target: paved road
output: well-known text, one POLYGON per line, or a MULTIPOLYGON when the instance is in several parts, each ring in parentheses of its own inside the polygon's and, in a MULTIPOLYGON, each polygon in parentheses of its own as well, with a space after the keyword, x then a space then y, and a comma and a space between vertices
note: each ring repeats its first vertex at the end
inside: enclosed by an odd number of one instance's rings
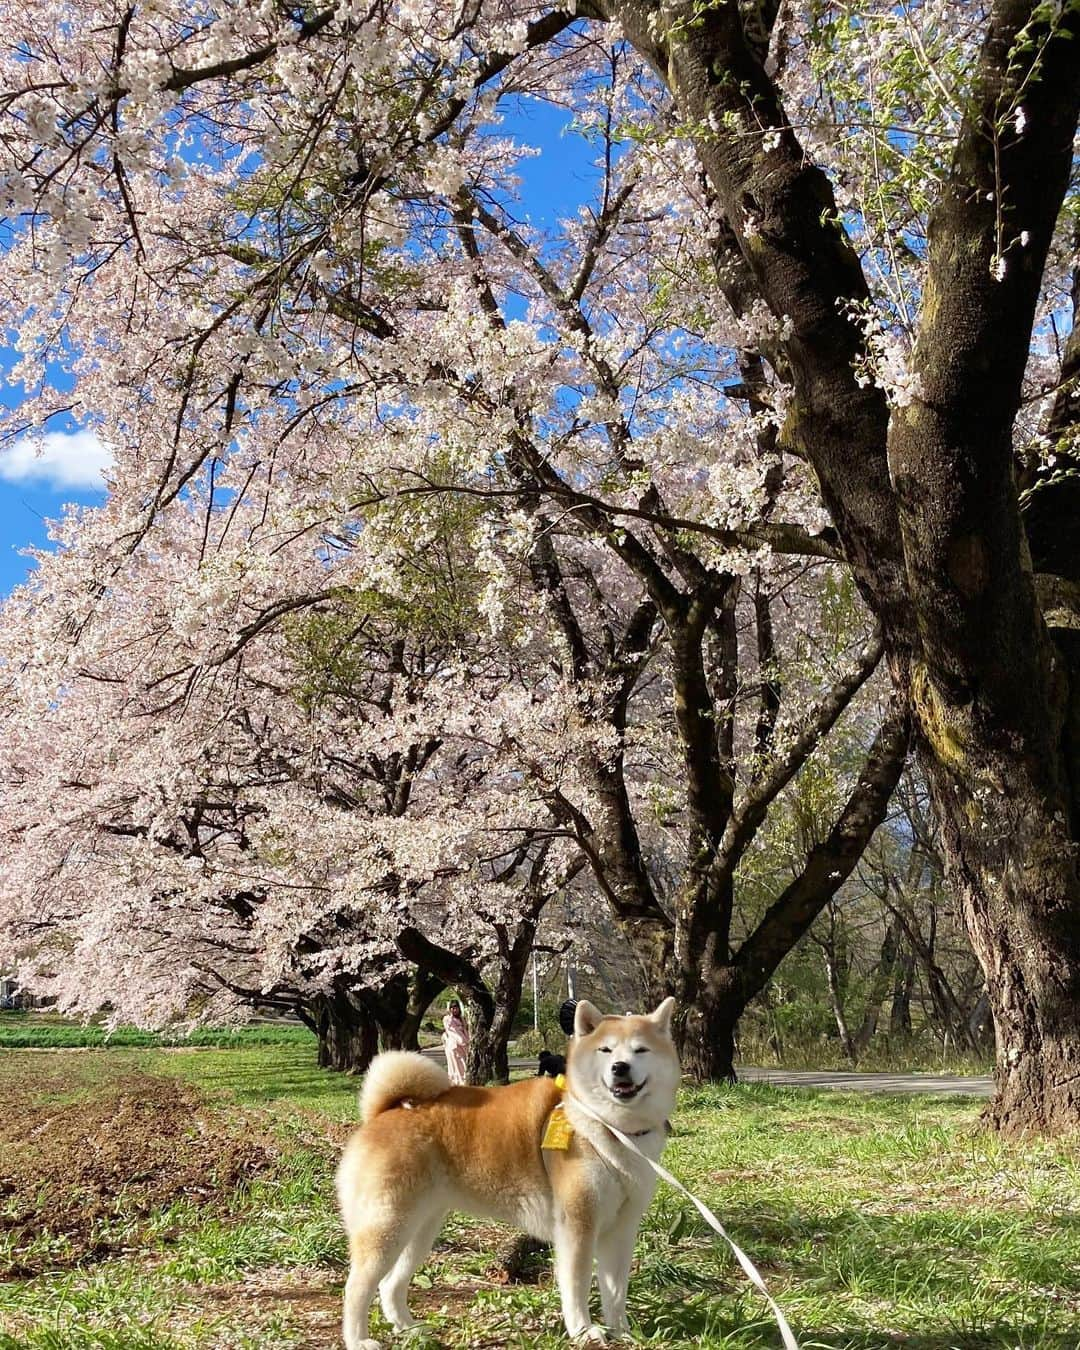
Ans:
MULTIPOLYGON (((960 1076, 919 1073, 868 1073, 845 1071, 795 1071, 738 1066, 737 1073, 740 1081, 765 1083, 771 1085, 899 1094, 963 1095, 988 1098, 994 1089, 992 1076, 960 1076)), ((535 1059, 512 1058, 509 1063, 512 1070, 525 1071, 535 1068, 535 1059)), ((424 1052, 443 1063, 443 1058, 438 1049, 424 1052)))
POLYGON ((737 1071, 740 1079, 746 1082, 761 1082, 779 1086, 796 1086, 897 1094, 925 1093, 937 1095, 964 1095, 988 1098, 993 1092, 993 1079, 989 1076, 956 1076, 919 1073, 867 1073, 844 1071, 791 1071, 740 1066, 737 1071))

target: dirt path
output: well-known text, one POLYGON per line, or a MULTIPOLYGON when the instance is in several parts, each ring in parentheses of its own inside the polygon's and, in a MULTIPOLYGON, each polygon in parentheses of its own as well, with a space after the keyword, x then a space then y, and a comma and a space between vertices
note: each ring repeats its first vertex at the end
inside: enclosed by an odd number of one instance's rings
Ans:
POLYGON ((132 1071, 71 1100, 48 1100, 49 1090, 73 1086, 65 1075, 37 1074, 34 1086, 46 1099, 22 1105, 6 1119, 0 1171, 0 1233, 5 1239, 5 1256, 0 1259, 0 1278, 26 1277, 93 1258, 101 1259, 136 1245, 146 1220, 181 1198, 198 1204, 232 1195, 238 1185, 268 1168, 275 1145, 252 1130, 249 1122, 207 1100, 195 1089, 172 1079, 132 1071))

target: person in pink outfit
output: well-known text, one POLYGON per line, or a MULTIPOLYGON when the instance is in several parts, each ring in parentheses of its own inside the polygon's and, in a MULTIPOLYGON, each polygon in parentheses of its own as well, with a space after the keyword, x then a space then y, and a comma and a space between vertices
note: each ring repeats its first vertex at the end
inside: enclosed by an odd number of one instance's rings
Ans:
POLYGON ((452 1001, 443 1020, 444 1032, 443 1041, 448 1073, 451 1083, 455 1085, 463 1085, 466 1081, 466 1067, 469 1042, 469 1031, 462 1015, 460 1004, 452 1001))

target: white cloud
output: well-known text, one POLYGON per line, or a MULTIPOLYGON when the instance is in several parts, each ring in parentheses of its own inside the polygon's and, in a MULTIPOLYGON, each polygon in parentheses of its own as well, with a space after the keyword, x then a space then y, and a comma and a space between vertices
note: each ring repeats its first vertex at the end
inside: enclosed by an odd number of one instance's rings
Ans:
POLYGON ((8 447, 0 449, 0 478, 15 483, 40 483, 59 489, 104 489, 103 475, 112 463, 112 452, 91 431, 81 430, 71 433, 50 432, 40 436, 25 436, 8 447))

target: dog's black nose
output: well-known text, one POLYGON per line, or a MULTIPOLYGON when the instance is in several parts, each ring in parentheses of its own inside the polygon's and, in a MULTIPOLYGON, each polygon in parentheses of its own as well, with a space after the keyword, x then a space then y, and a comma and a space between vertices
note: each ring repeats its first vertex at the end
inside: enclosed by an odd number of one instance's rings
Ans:
POLYGON ((611 1067, 612 1078, 622 1078, 629 1077, 630 1073, 630 1066, 628 1062, 622 1061, 615 1061, 611 1067))

